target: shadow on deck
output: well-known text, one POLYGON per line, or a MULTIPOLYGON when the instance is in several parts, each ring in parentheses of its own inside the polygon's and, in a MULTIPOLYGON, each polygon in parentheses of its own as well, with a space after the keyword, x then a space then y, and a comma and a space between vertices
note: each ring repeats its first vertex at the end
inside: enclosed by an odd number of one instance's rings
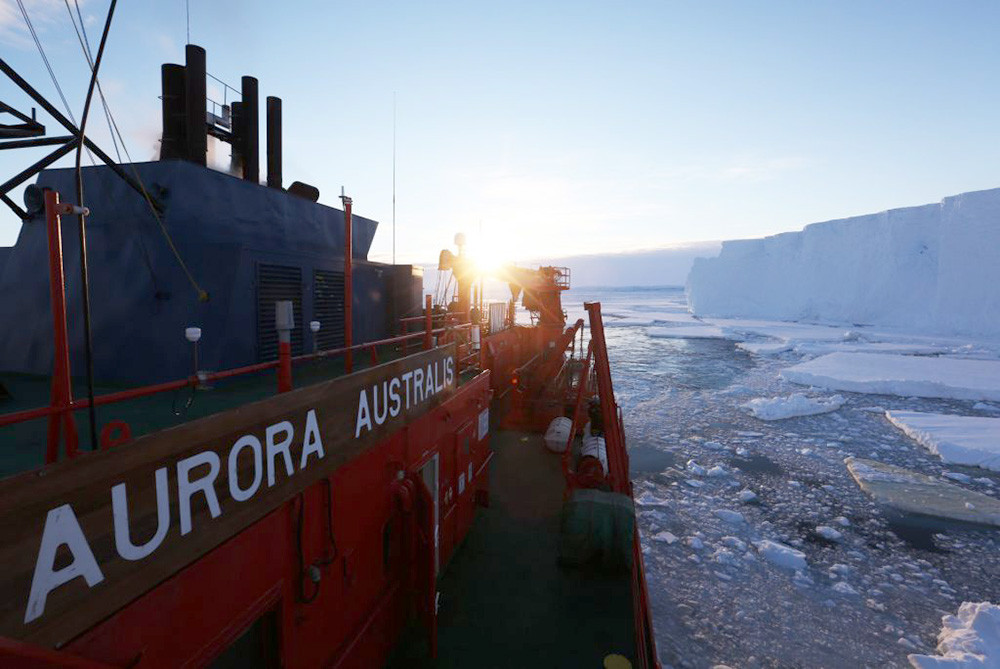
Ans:
POLYGON ((465 540, 439 578, 439 658, 430 661, 421 629, 408 630, 388 666, 393 667, 603 667, 603 657, 614 652, 632 659, 635 640, 629 574, 609 575, 590 570, 559 567, 556 560, 564 482, 558 457, 546 451, 540 435, 495 431, 490 442, 495 454, 490 470, 491 507, 480 510, 465 540))

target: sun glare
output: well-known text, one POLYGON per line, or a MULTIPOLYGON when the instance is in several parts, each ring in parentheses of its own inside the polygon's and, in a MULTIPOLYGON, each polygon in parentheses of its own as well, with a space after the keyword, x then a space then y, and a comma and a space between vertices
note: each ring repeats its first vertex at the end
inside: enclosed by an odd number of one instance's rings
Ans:
POLYGON ((485 244, 469 250, 478 269, 486 275, 495 274, 505 265, 510 263, 512 255, 507 248, 497 245, 489 245, 485 244))

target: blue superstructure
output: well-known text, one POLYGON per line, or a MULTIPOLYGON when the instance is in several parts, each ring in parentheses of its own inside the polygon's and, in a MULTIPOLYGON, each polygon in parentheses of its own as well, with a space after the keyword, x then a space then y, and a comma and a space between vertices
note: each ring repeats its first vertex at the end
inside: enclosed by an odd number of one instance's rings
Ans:
MULTIPOLYGON (((149 383, 185 377, 192 372, 191 346, 184 338, 185 327, 200 326, 199 368, 218 371, 273 358, 273 301, 288 298, 296 303, 295 351, 312 351, 315 341, 307 323, 320 320, 319 348, 334 348, 343 340, 344 213, 339 210, 180 159, 125 166, 164 207, 162 225, 178 250, 176 257, 146 200, 105 166, 83 168, 84 202, 90 210, 87 231, 95 378, 104 382, 149 383), (210 298, 203 303, 182 269, 178 256, 210 298)), ((0 253, 0 371, 50 374, 53 356, 46 227, 43 214, 24 223, 15 246, 0 253)), ((353 216, 353 337, 355 344, 393 335, 399 318, 420 312, 421 270, 408 265, 394 266, 366 260, 378 222, 353 216)), ((82 377, 84 360, 78 236, 75 217, 63 217, 63 251, 73 375, 82 377)), ((42 171, 37 185, 57 190, 67 200, 75 200, 72 169, 42 171)))

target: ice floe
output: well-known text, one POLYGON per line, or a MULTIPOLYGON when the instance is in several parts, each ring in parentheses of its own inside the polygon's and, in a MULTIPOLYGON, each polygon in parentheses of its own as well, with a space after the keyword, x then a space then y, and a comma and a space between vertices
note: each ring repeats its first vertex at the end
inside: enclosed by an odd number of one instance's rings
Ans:
POLYGON ((745 519, 742 513, 735 511, 724 509, 718 509, 713 513, 718 517, 726 522, 733 524, 741 524, 745 522, 745 519))
POLYGON ((843 540, 843 534, 839 531, 829 526, 818 526, 815 528, 817 534, 823 538, 830 541, 839 542, 843 540))
POLYGON ((797 570, 805 569, 807 565, 806 557, 804 553, 796 549, 779 542, 765 539, 754 542, 759 554, 771 563, 783 568, 797 570))
POLYGON ((930 451, 938 455, 944 463, 975 466, 1000 472, 1000 418, 961 416, 905 411, 887 411, 886 416, 890 422, 930 451))
POLYGON ((662 326, 648 327, 646 331, 647 336, 654 338, 663 338, 726 339, 733 338, 728 335, 719 327, 706 325, 692 325, 688 326, 682 326, 666 327, 662 326))
POLYGON ((849 457, 844 459, 849 471, 861 489, 879 502, 905 513, 919 514, 1000 527, 1000 500, 903 468, 871 460, 849 457))
POLYGON ((799 393, 785 397, 767 398, 760 398, 754 399, 742 405, 756 418, 769 421, 786 419, 796 417, 814 415, 834 411, 840 408, 847 400, 839 394, 828 398, 811 398, 799 393))
POLYGON ((779 374, 785 379, 799 384, 853 392, 890 395, 971 400, 1000 400, 1000 361, 895 355, 870 353, 833 353, 784 369, 779 374))
POLYGON ((1000 667, 1000 606, 987 602, 963 602, 959 608, 957 615, 945 615, 942 619, 942 629, 938 635, 937 655, 910 654, 908 658, 912 666, 919 669, 970 668, 986 669, 992 667, 1000 667))

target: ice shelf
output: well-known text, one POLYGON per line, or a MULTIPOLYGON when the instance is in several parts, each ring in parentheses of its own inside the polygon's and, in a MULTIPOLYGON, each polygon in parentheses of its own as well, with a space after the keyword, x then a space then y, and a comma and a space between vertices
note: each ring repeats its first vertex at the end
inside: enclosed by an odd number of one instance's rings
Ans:
POLYGON ((719 257, 696 259, 686 282, 692 311, 699 316, 746 317, 785 320, 888 326, 916 331, 1000 339, 1000 263, 996 263, 996 249, 1000 243, 1000 189, 960 194, 937 203, 806 225, 805 229, 757 239, 724 241, 719 257))

